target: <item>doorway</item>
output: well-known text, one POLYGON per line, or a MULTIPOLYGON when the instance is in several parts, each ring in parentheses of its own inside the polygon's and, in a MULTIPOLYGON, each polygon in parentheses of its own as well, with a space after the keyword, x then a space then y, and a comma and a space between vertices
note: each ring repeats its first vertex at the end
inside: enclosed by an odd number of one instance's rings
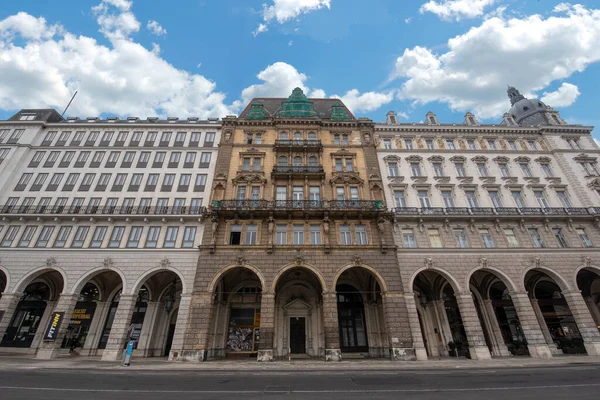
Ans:
POLYGON ((306 342, 305 317, 290 317, 290 348, 291 354, 306 354, 306 342))

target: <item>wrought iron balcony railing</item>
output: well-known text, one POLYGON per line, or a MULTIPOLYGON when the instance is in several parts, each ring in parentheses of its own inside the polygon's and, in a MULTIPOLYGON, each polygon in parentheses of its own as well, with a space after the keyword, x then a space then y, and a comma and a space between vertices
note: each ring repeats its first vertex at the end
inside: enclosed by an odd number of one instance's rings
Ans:
POLYGON ((585 208, 581 207, 561 208, 534 208, 530 207, 524 208, 512 208, 504 207, 500 208, 480 207, 475 207, 471 208, 465 207, 453 207, 449 208, 431 207, 427 208, 409 207, 397 207, 393 209, 394 214, 399 216, 416 215, 469 215, 510 216, 533 215, 568 215, 575 216, 600 215, 600 207, 595 207, 585 208))
POLYGON ((275 140, 275 148, 291 148, 295 147, 310 148, 321 148, 322 144, 320 140, 275 140))
POLYGON ((321 166, 274 166, 272 172, 274 174, 323 174, 325 169, 321 166))
POLYGON ((0 207, 0 215, 202 215, 206 207, 176 206, 129 206, 117 205, 119 206, 105 205, 59 206, 14 206, 4 205, 0 207))
POLYGON ((221 201, 213 201, 212 208, 216 210, 311 210, 354 210, 371 211, 384 210, 386 205, 381 201, 347 200, 331 200, 327 201, 313 200, 277 200, 273 201, 265 200, 223 200, 221 201))

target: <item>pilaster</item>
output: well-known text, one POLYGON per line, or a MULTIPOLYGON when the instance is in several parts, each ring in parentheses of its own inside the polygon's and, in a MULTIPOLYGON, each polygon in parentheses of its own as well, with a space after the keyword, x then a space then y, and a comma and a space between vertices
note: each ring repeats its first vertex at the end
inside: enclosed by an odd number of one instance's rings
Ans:
MULTIPOLYGON (((530 356, 534 358, 551 358, 553 353, 551 349, 542 327, 527 293, 523 292, 513 292, 510 295, 518 316, 520 325, 526 340, 530 356)), ((547 333, 556 352, 556 347, 552 341, 549 332, 547 333)), ((547 329, 545 322, 543 326, 547 329)), ((537 300, 535 300, 538 310, 537 300)))
POLYGON ((600 333, 584 300, 580 292, 563 292, 563 295, 570 309, 584 342, 585 347, 588 355, 593 356, 600 356, 600 333))
POLYGON ((123 354, 124 349, 129 337, 131 322, 138 294, 130 295, 121 294, 119 303, 113 322, 107 344, 102 355, 102 360, 107 361, 117 361, 121 359, 123 354))
POLYGON ((264 362, 273 361, 274 357, 274 334, 275 312, 275 295, 272 293, 263 293, 261 297, 260 316, 260 337, 259 348, 257 357, 257 361, 264 362))
MULTIPOLYGON (((406 298, 402 292, 388 292, 383 295, 384 307, 384 315, 388 339, 388 346, 390 350, 390 356, 392 361, 413 361, 417 359, 415 349, 413 345, 413 325, 409 318, 406 298)), ((415 316, 416 318, 416 306, 414 303, 414 295, 410 295, 414 309, 415 316)), ((420 349, 424 350, 421 335, 421 345, 420 349)), ((416 322, 418 327, 418 319, 416 322)))
MULTIPOLYGON (((79 297, 79 294, 61 294, 55 308, 52 312, 53 313, 63 312, 63 317, 54 341, 43 341, 38 350, 35 358, 42 359, 50 359, 56 357, 59 353, 63 340, 66 334, 70 319, 79 297)), ((46 326, 41 324, 38 329, 46 330, 46 326)))
POLYGON ((488 346, 487 346, 483 332, 471 293, 467 292, 468 293, 457 293, 456 297, 468 343, 471 357, 473 359, 479 360, 490 359, 491 355, 488 346))
POLYGON ((325 292, 323 295, 323 320, 325 340, 325 361, 342 361, 342 355, 340 347, 339 334, 338 312, 337 307, 337 297, 335 292, 325 292))

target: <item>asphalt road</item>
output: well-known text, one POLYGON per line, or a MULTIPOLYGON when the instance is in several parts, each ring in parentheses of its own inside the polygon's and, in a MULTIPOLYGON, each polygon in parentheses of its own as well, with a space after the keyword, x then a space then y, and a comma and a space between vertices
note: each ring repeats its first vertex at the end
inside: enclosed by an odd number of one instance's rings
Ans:
POLYGON ((0 400, 61 399, 112 400, 199 399, 237 399, 241 400, 270 399, 350 400, 359 399, 387 400, 392 399, 475 399, 482 400, 507 399, 598 399, 600 391, 600 366, 590 365, 534 368, 499 369, 396 371, 375 371, 272 372, 228 372, 178 371, 162 372, 122 370, 26 370, 0 371, 0 400))

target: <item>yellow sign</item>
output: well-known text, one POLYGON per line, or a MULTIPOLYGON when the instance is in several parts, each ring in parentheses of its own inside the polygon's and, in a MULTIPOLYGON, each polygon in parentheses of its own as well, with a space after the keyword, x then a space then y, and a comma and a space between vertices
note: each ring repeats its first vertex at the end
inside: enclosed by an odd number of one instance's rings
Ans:
POLYGON ((260 314, 261 316, 260 312, 255 312, 254 322, 254 326, 260 326, 260 314))

